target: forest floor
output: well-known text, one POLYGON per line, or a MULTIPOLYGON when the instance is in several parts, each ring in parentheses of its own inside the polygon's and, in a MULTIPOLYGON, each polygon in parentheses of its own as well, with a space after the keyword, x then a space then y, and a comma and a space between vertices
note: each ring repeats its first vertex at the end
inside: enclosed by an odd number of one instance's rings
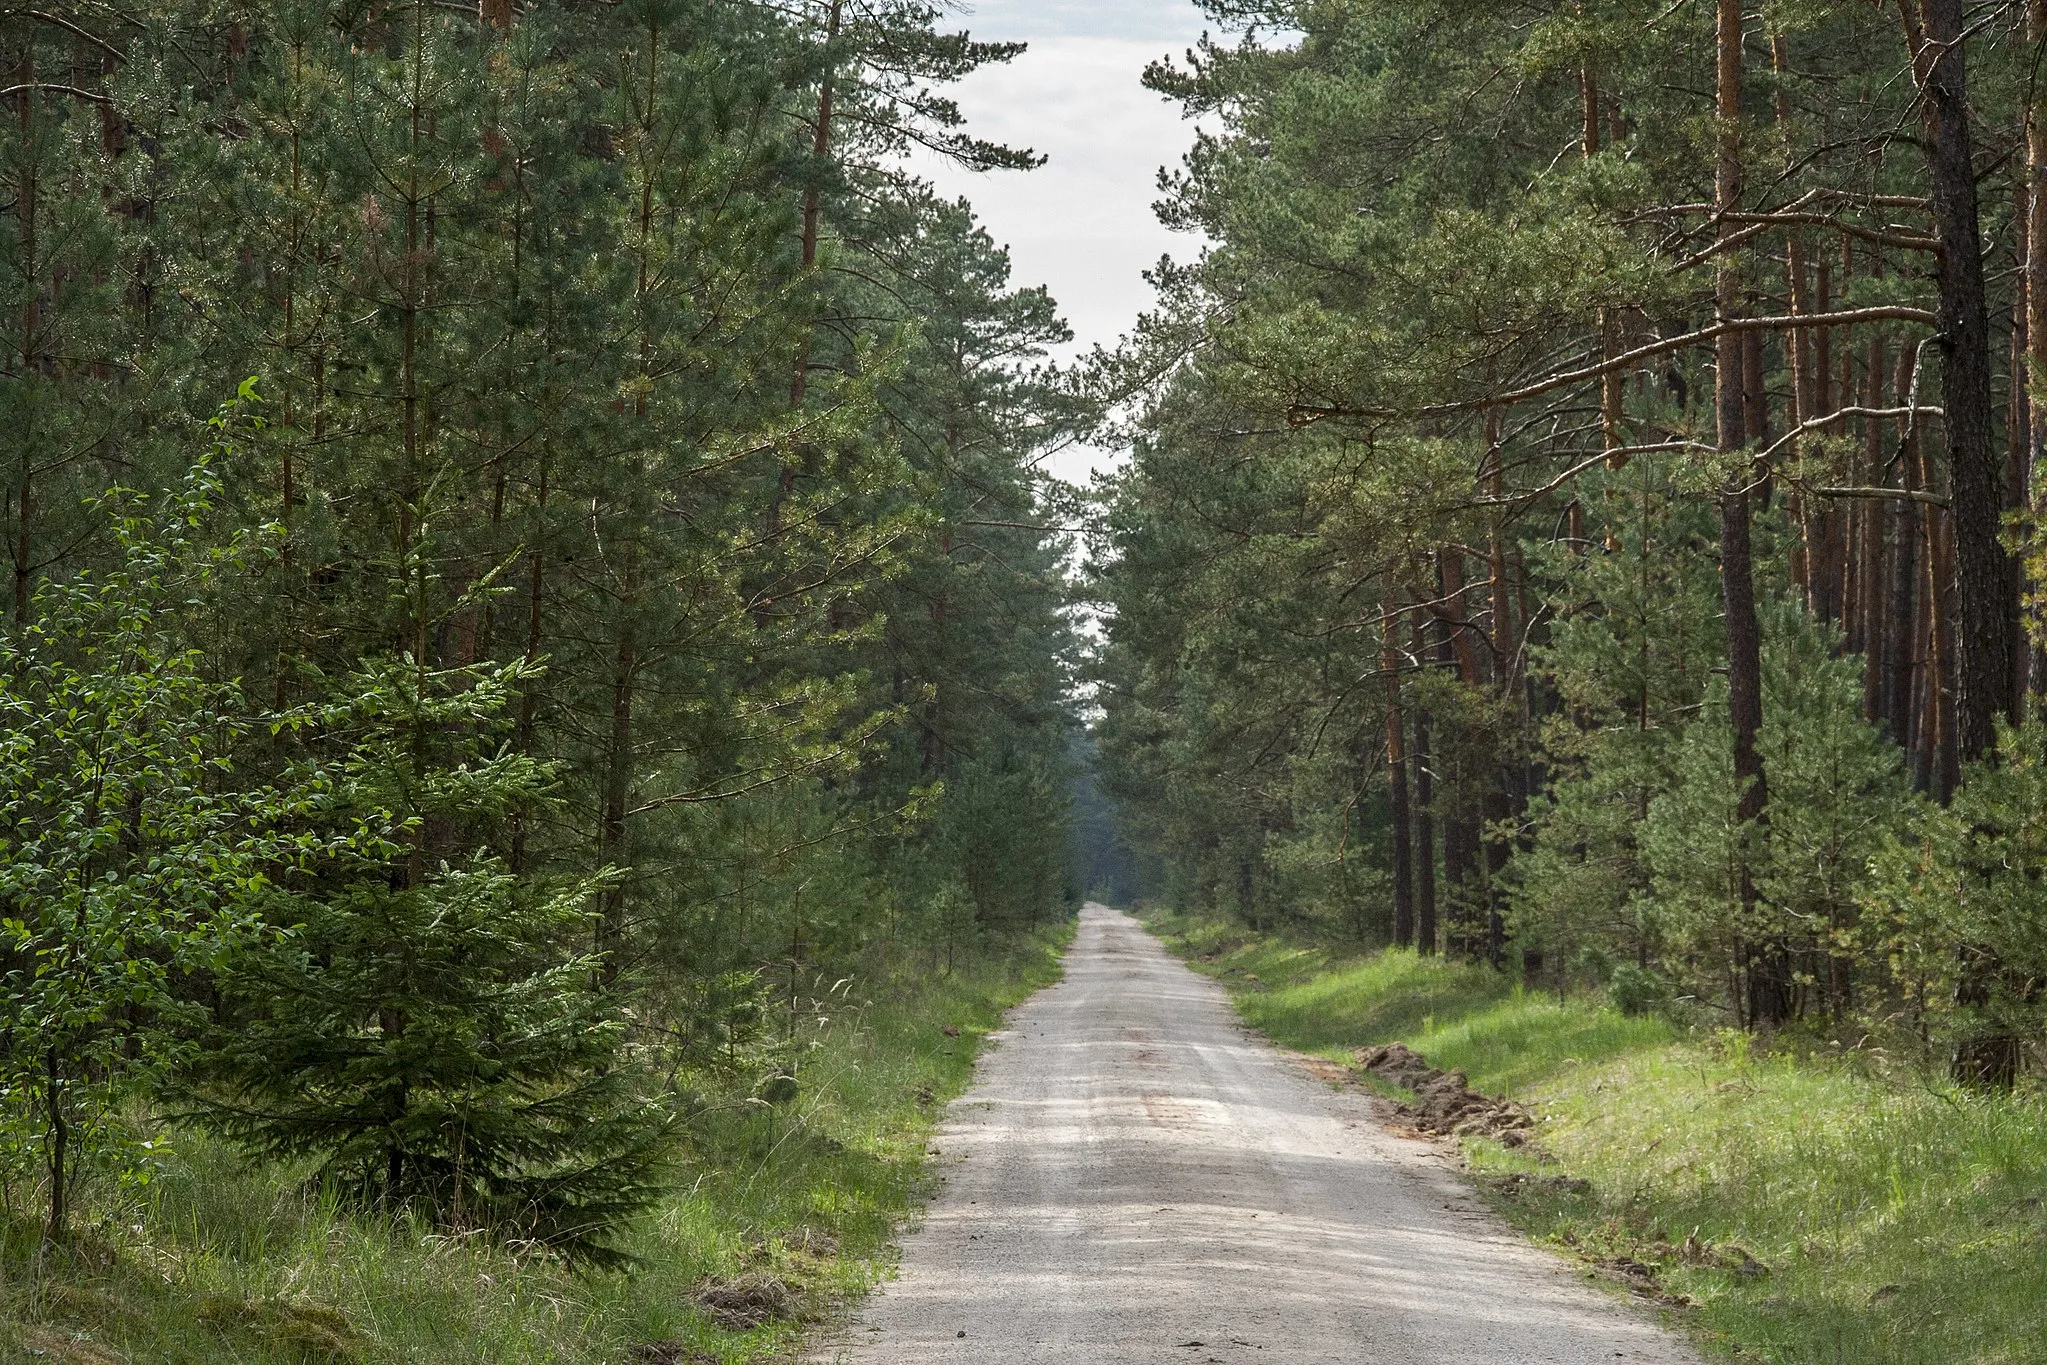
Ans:
POLYGON ((968 1083, 980 1037, 998 1025, 1004 1010, 1056 979, 1069 925, 959 953, 952 969, 926 951, 879 953, 803 1064, 799 1098, 778 1111, 742 1104, 709 1107, 691 1129, 684 1188, 634 1229, 628 1248, 641 1262, 632 1273, 573 1275, 547 1259, 349 1213, 293 1172, 251 1169, 218 1144, 177 1132, 155 1178, 143 1189, 97 1192, 87 1230, 38 1266, 33 1229, 19 1220, 0 1226, 0 1365, 366 1365, 547 1362, 551 1365, 722 1365, 789 1358, 815 1323, 835 1316, 891 1268, 895 1232, 926 1192, 926 1140, 948 1100, 968 1083))
POLYGON ((1439 1146, 1394 1136, 1381 1125, 1391 1106, 1281 1052, 1243 1028, 1222 989, 1190 972, 1126 914, 1089 905, 1060 984, 1019 1007, 936 1138, 945 1184, 904 1250, 901 1274, 812 1358, 861 1365, 1154 1365, 1159 1361, 1317 1365, 1368 1358, 1377 1365, 1693 1365, 1695 1352, 1656 1324, 1656 1306, 1589 1287, 1566 1261, 1537 1249, 1475 1201, 1472 1188, 1439 1146))
MULTIPOLYGON (((1354 1068, 1360 1049, 1402 1040, 1438 1067, 1463 1072, 1472 1089, 1517 1100, 1535 1115, 1533 1140, 1512 1148, 1487 1135, 1462 1138, 1463 1155, 1496 1208, 1535 1240, 1574 1255, 1620 1284, 1682 1306, 1676 1317, 1717 1351, 1792 1365, 2037 1365, 2047 1361, 2047 1096, 1985 1097, 1956 1091, 1936 1076, 1876 1051, 1785 1038, 1768 1047, 1739 1032, 1682 1029, 1658 1017, 1627 1017, 1594 998, 1529 991, 1489 970, 1392 952, 1369 955, 1163 914, 1147 920, 1189 964, 1229 985, 1243 1019, 1278 1043, 1354 1068)), ((1357 1072, 1358 1081, 1400 1100, 1416 1097, 1357 1072)))

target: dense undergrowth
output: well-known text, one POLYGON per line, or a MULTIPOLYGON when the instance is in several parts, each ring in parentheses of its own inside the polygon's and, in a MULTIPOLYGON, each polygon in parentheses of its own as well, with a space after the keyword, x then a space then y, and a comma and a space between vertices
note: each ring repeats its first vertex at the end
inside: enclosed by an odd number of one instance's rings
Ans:
POLYGON ((1665 1292, 1693 1302, 1686 1322, 1725 1351, 1789 1365, 1981 1365, 2047 1361, 2047 1095, 1979 1096, 1875 1053, 1767 1044, 1744 1034, 1683 1029, 1657 1017, 1627 1017, 1598 998, 1532 991, 1490 970, 1396 951, 1366 956, 1193 919, 1160 915, 1149 922, 1197 966, 1231 984, 1245 1019, 1284 1045, 1348 1061, 1353 1047, 1401 1039, 1442 1067, 1466 1071, 1473 1088, 1520 1098, 1541 1114, 1539 1142, 1518 1152, 1484 1139, 1467 1141, 1467 1155, 1513 1221, 1538 1239, 1598 1261, 1643 1263, 1665 1292))
POLYGON ((248 1166, 221 1144, 176 1131, 152 1181, 134 1191, 102 1190, 79 1218, 83 1231, 37 1264, 34 1225, 8 1223, 0 1267, 0 1363, 298 1365, 302 1362, 557 1362, 574 1365, 635 1361, 742 1362, 787 1356, 808 1323, 835 1311, 887 1269, 889 1239, 921 1190, 925 1137, 945 1101, 965 1085, 979 1038, 1005 1009, 1054 978, 1068 926, 958 954, 954 963, 876 959, 852 1006, 820 1028, 793 1100, 782 1107, 708 1097, 690 1131, 680 1190, 632 1229, 626 1244, 639 1263, 631 1272, 574 1276, 550 1258, 349 1214, 288 1169, 248 1166), (726 1284, 768 1321, 744 1330, 722 1325, 698 1300, 706 1285, 726 1284))

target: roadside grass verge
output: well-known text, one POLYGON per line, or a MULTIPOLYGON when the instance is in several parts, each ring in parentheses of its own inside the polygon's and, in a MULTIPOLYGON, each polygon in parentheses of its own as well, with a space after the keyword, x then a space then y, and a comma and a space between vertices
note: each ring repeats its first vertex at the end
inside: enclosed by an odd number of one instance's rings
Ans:
POLYGON ((1633 1260, 1653 1268, 1663 1290, 1694 1302, 1684 1321, 1722 1351, 1792 1365, 2039 1365, 2047 1360, 2047 1096, 1980 1097, 1866 1054, 1767 1048, 1740 1033, 1685 1031, 1660 1018, 1626 1017, 1597 999, 1530 992, 1492 971, 1393 951, 1363 957, 1176 916, 1152 915, 1147 922, 1194 965, 1231 985, 1244 1019, 1283 1045, 1348 1061, 1353 1047, 1403 1040, 1440 1067, 1465 1071, 1473 1088, 1522 1100, 1542 1117, 1536 1147, 1512 1152, 1487 1139, 1466 1142, 1467 1155, 1506 1215, 1534 1237, 1595 1261, 1633 1260))
POLYGON ((897 962, 874 970, 804 1064, 799 1098, 777 1112, 750 1105, 714 1110, 693 1126, 680 1189, 632 1230, 633 1272, 580 1275, 480 1239, 439 1236, 420 1225, 350 1213, 294 1172, 247 1166, 221 1144, 180 1132, 158 1177, 140 1192, 97 1191, 74 1241, 37 1264, 35 1228, 18 1216, 0 1225, 0 1365, 252 1365, 548 1363, 575 1365, 765 1361, 793 1356, 808 1325, 838 1312, 890 1269, 890 1239, 924 1194, 926 1140, 945 1102, 966 1086, 981 1035, 997 1027, 1004 1010, 1055 979, 1070 924, 961 955, 950 975, 897 962), (748 1329, 720 1323, 697 1303, 706 1281, 731 1282, 765 1305, 769 1320, 748 1329))

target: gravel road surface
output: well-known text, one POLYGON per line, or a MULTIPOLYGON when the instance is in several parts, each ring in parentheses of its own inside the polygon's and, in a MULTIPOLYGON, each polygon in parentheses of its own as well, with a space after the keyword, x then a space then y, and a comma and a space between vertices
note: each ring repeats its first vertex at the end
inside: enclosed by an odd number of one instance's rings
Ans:
POLYGON ((934 1143, 945 1185, 905 1248, 900 1274, 814 1360, 852 1365, 1203 1365, 1204 1361, 1270 1365, 1587 1365, 1616 1362, 1697 1365, 1698 1358, 1635 1305, 1592 1285, 1486 1213, 1437 1148, 1384 1132, 1373 1099, 1335 1090, 1241 1027, 1221 987, 1177 962, 1129 916, 1093 904, 1085 909, 1063 982, 1016 1009, 934 1143))

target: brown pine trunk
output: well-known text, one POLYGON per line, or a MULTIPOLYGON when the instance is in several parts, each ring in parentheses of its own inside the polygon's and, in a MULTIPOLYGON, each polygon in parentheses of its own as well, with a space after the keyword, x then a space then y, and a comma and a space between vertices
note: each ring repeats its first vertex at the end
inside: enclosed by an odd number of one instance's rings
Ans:
POLYGON ((2003 463, 1993 449, 1992 381, 1979 206, 1967 96, 1963 0, 1923 0, 1923 31, 1913 53, 1921 84, 1933 219, 1937 238, 1944 412, 1955 548, 1959 756, 1966 760, 1982 757, 1994 746, 1999 718, 2016 719, 2012 687, 2018 616, 2012 563, 2002 544, 2005 485, 2003 463))
POLYGON ((16 97, 22 171, 16 201, 18 239, 16 248, 20 279, 26 283, 20 310, 19 383, 31 394, 23 429, 12 434, 20 444, 14 503, 17 531, 11 546, 14 619, 18 625, 27 623, 31 592, 34 509, 35 402, 33 396, 41 367, 40 308, 37 220, 38 180, 33 158, 36 72, 33 30, 23 35, 15 82, 22 88, 16 97))
MULTIPOLYGON (((2047 91, 2035 86, 2036 94, 2026 107, 2028 213, 2023 279, 2027 324, 2026 351, 2030 369, 2025 387, 2029 397, 2029 441, 2031 476, 2035 487, 2039 486, 2041 461, 2047 458, 2047 402, 2041 401, 2041 385, 2047 382, 2047 91)), ((2027 42, 2029 51, 2038 52, 2047 44, 2047 0, 2028 0, 2027 42)))
MULTIPOLYGON (((1602 436, 1609 469, 1617 470, 1625 466, 1628 457, 1616 453, 1623 444, 1624 392, 1625 376, 1618 370, 1603 375, 1601 385, 1601 408, 1602 436)), ((1580 71, 1581 123, 1581 155, 1588 161, 1600 154, 1602 134, 1602 100, 1597 71, 1588 62, 1580 71)), ((1602 357, 1609 359, 1621 350, 1619 316, 1612 308, 1602 308, 1599 315, 1602 357)))
POLYGON ((47 1127, 46 1156, 50 1188, 44 1240, 53 1244, 63 1238, 68 1229, 70 1192, 73 1176, 69 1150, 70 1126, 64 1104, 64 1085, 57 1051, 53 1047, 46 1055, 44 1094, 47 1127))
MULTIPOLYGON (((1882 691, 1884 724, 1894 742, 1905 748, 1910 745, 1913 684, 1916 675, 1918 642, 1916 630, 1920 504, 1909 499, 1897 499, 1889 506, 1892 530, 1888 571, 1889 599, 1887 606, 1885 681, 1882 691)), ((1907 434, 1899 461, 1899 486, 1908 493, 1915 490, 1918 440, 1916 424, 1907 419, 1907 434)), ((1909 392, 1910 349, 1901 354, 1899 393, 1909 392)))
MULTIPOLYGON (((1734 773, 1740 792, 1736 815, 1745 828, 1760 826, 1767 816, 1767 788, 1757 742, 1762 722, 1759 623, 1754 595, 1749 484, 1755 471, 1745 460, 1731 470, 1721 496, 1721 571, 1729 662, 1730 717, 1734 733, 1734 773)), ((1736 231, 1723 217, 1737 209, 1742 191, 1743 0, 1717 0, 1717 114, 1716 209, 1723 215, 1722 240, 1736 231)), ((1750 430, 1746 408, 1746 355, 1740 333, 1723 333, 1717 344, 1716 409, 1719 448, 1728 454, 1744 450, 1750 430)), ((1779 1024, 1790 1015, 1789 970, 1779 970, 1780 948, 1768 943, 1752 948, 1747 962, 1750 1023, 1779 1024)), ((1740 262, 1731 249, 1722 255, 1715 287, 1720 321, 1735 321, 1743 307, 1740 262)), ((1752 875, 1745 866, 1740 873, 1744 917, 1752 918, 1759 902, 1752 875)))
MULTIPOLYGON (((835 88, 835 69, 828 51, 828 63, 821 82, 813 132, 812 153, 814 162, 821 164, 831 151, 835 88)), ((805 190, 801 230, 801 263, 806 275, 815 268, 821 229, 821 193, 814 183, 805 190)), ((793 373, 790 407, 800 407, 806 395, 811 351, 812 329, 804 328, 800 337, 799 352, 793 373)), ((843 17, 843 0, 832 0, 827 27, 827 45, 837 44, 843 17)), ((814 165, 812 170, 815 175, 821 167, 814 165)))
MULTIPOLYGON (((1476 823, 1466 813, 1471 775, 1461 764, 1453 773, 1454 783, 1449 810, 1442 815, 1444 869, 1448 892, 1445 949, 1475 958, 1482 950, 1482 935, 1472 921, 1476 909, 1477 863, 1480 842, 1476 823)), ((1439 623, 1443 632, 1437 648, 1438 664, 1452 670, 1464 686, 1475 688, 1482 685, 1479 656, 1470 639, 1469 617, 1462 551, 1446 548, 1438 553, 1438 596, 1445 604, 1445 616, 1439 623)))
MULTIPOLYGON (((2022 173, 2013 188, 2013 255, 2018 277, 2013 299, 2009 353, 2005 473, 2005 506, 2019 510, 2030 506, 2031 464, 2031 403, 2025 379, 2028 369, 2030 311, 2027 295, 2029 268, 2027 253, 2030 236, 2030 192, 2027 177, 2022 173)), ((2029 644, 2029 614, 2025 611, 2026 573, 2017 555, 2011 557, 2013 602, 2018 603, 2020 614, 2015 626, 2012 687, 2013 706, 2023 713, 2024 701, 2029 692, 2033 650, 2029 644)))
POLYGON ((1460 679, 1469 685, 1477 686, 1485 676, 1476 650, 1471 639, 1469 594, 1467 590, 1462 551, 1446 548, 1438 554, 1439 597, 1445 603, 1444 648, 1460 679))
MULTIPOLYGON (((1480 804, 1484 823, 1478 833, 1484 872, 1482 889, 1486 959, 1496 967, 1504 962, 1505 926, 1500 899, 1500 879, 1510 851, 1504 842, 1485 833, 1513 818, 1519 784, 1514 763, 1501 763, 1490 775, 1480 804)), ((1489 530, 1489 553, 1492 678, 1502 698, 1515 705, 1520 672, 1516 596, 1513 587, 1504 514, 1495 511, 1489 530)), ((1484 489, 1497 506, 1504 496, 1504 455, 1498 410, 1488 410, 1484 432, 1489 452, 1484 489)))
POLYGON ((1385 689, 1385 728, 1392 820, 1390 833, 1394 907, 1393 940, 1396 947, 1412 946, 1415 933, 1412 856, 1412 814, 1409 799, 1407 760, 1404 741, 1405 723, 1400 700, 1400 658, 1396 647, 1398 615, 1390 601, 1383 610, 1381 666, 1385 689))
MULTIPOLYGON (((538 463, 529 558, 527 616, 523 660, 528 666, 536 666, 541 656, 544 637, 546 579, 546 528, 550 473, 550 447, 543 441, 538 463)), ((540 679, 529 675, 522 683, 514 741, 519 752, 528 756, 535 754, 540 696, 540 679)), ((523 811, 513 818, 509 861, 512 872, 524 871, 527 859, 528 828, 523 811)))
MULTIPOLYGON (((1889 602, 1884 570, 1885 530, 1889 518, 1886 504, 1873 500, 1860 504, 1858 579, 1864 659, 1864 721, 1874 724, 1882 719, 1882 688, 1886 665, 1885 627, 1889 602)), ((1861 483, 1871 487, 1885 484, 1884 425, 1878 418, 1866 418, 1861 483)), ((1873 410, 1884 407, 1887 364, 1885 343, 1880 335, 1873 335, 1868 343, 1865 404, 1873 410)))
MULTIPOLYGON (((1919 600, 1914 623, 1914 638, 1918 661, 1914 672, 1911 719, 1911 774, 1916 791, 1930 792, 1933 779, 1933 756, 1937 735, 1935 698, 1937 693, 1939 660, 1936 645, 1935 569, 1932 552, 1935 508, 1919 506, 1919 557, 1914 576, 1919 600)), ((1927 488, 1924 447, 1916 454, 1914 484, 1927 488)))
POLYGON ((1936 738, 1933 792, 1942 804, 1950 800, 1959 783, 1961 764, 1959 737, 1960 650, 1957 639, 1958 610, 1954 585, 1956 574, 1955 531, 1951 512, 1943 510, 1935 517, 1933 531, 1935 602, 1934 633, 1939 664, 1936 674, 1939 686, 1935 696, 1936 738))
MULTIPOLYGON (((1426 709, 1416 711, 1414 747, 1412 757, 1415 793, 1414 830, 1414 874, 1417 951, 1424 956, 1435 954, 1437 948, 1438 926, 1437 922, 1433 774, 1430 767, 1431 719, 1426 709)), ((1418 635, 1417 654, 1421 653, 1422 643, 1418 635)))
MULTIPOLYGON (((2018 621, 2015 568, 2001 541, 2007 487, 2003 462, 1992 448, 1992 376, 1978 193, 1969 118, 1964 0, 1924 0, 1914 29, 1911 0, 1902 0, 1922 98, 1932 215, 1939 248, 1939 313, 1956 600, 1956 756, 1965 762, 1991 753, 2000 719, 2016 720, 2018 621)), ((1955 1080, 2005 1090, 2016 1082, 2021 1040, 1989 1027, 1958 1042, 1951 1066, 1955 1080)), ((1992 952, 1980 946, 1964 945, 1957 1002, 1974 1009, 1988 1004, 2000 988, 2001 969, 1992 952)))
MULTIPOLYGON (((1495 509, 1490 520, 1488 546, 1490 637, 1493 676, 1498 679, 1503 690, 1511 687, 1514 672, 1515 642, 1513 602, 1508 570, 1504 514, 1495 509)), ((1504 495, 1504 452, 1501 442, 1498 410, 1488 410, 1485 420, 1486 459, 1482 484, 1486 495, 1497 508, 1504 495)))
MULTIPOLYGON (((843 0, 832 0, 827 27, 827 65, 821 81, 812 141, 813 175, 821 173, 822 163, 832 150, 835 90, 835 68, 829 48, 838 41, 843 17, 843 0)), ((814 183, 805 190, 800 243, 801 265, 806 276, 815 269, 820 241, 822 204, 820 191, 814 183)), ((795 490, 799 467, 795 458, 784 458, 768 508, 767 531, 771 537, 780 533, 784 506, 795 490)), ((805 401, 812 356, 814 328, 802 327, 791 380, 790 409, 800 409, 805 401)))
MULTIPOLYGON (((1833 327, 1819 327, 1813 330, 1813 371, 1815 391, 1815 415, 1827 415, 1837 410, 1832 381, 1832 354, 1833 327)), ((1817 314, 1827 314, 1833 306, 1833 264, 1823 257, 1817 264, 1814 310, 1817 314)))
MULTIPOLYGON (((629 618, 621 630, 614 663, 609 734, 606 752, 598 853, 600 867, 624 869, 628 860, 627 840, 630 790, 634 769, 634 696, 639 663, 637 631, 629 618)), ((604 957, 603 976, 608 981, 615 980, 622 968, 620 957, 625 935, 625 890, 616 883, 605 891, 600 901, 595 948, 604 957)))
MULTIPOLYGON (((2047 378, 2047 99, 2037 81, 2026 111, 2027 167, 2027 225, 2023 278, 2026 325, 2026 363, 2021 384, 2026 397, 2027 439, 2024 461, 2030 507, 2047 474, 2047 378)), ((2030 651, 2030 686, 2037 694, 2047 695, 2047 635, 2035 613, 2029 622, 2034 637, 2030 651)), ((2027 49, 2038 53, 2047 43, 2047 0, 2028 0, 2027 49)))

